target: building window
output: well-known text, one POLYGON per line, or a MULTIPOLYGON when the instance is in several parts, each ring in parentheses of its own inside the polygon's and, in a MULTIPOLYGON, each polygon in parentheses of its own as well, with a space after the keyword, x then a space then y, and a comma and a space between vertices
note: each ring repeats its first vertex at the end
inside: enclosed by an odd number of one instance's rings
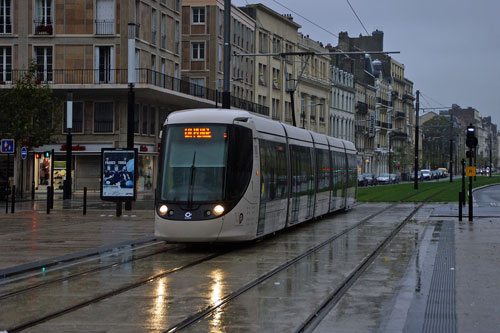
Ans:
POLYGON ((164 14, 162 14, 161 19, 161 48, 165 49, 166 47, 166 15, 164 14))
POLYGON ((109 35, 114 34, 114 5, 113 0, 97 0, 96 5, 96 31, 95 29, 97 35, 109 35))
POLYGON ((220 43, 218 46, 218 69, 219 71, 223 71, 223 47, 220 43))
POLYGON ((37 80, 44 82, 52 82, 53 78, 52 77, 52 46, 46 47, 35 47, 34 50, 37 67, 37 80))
POLYGON ((95 102, 94 107, 94 133, 113 133, 113 123, 114 117, 113 106, 113 102, 95 102))
MULTIPOLYGON (((72 110, 72 127, 71 132, 74 133, 79 133, 83 134, 83 117, 84 103, 82 102, 73 102, 72 105, 73 105, 72 110)), ((64 110, 63 133, 67 133, 68 132, 67 123, 67 103, 64 103, 64 110)))
POLYGON ((53 26, 51 10, 52 8, 52 0, 36 0, 35 7, 35 18, 34 22, 35 32, 36 35, 52 35, 53 31, 53 26))
POLYGON ((0 81, 3 82, 8 82, 12 81, 12 52, 11 47, 0 47, 0 81))
POLYGON ((11 15, 11 0, 0 0, 0 34, 11 34, 12 32, 11 15))
POLYGON ((142 115, 142 134, 148 135, 148 117, 149 119, 148 110, 148 106, 146 105, 143 106, 142 115))
POLYGON ((114 81, 113 74, 113 66, 114 68, 113 59, 113 47, 109 46, 100 46, 96 48, 96 83, 111 83, 114 81))
POLYGON ((223 10, 219 10, 219 16, 218 29, 218 33, 221 37, 223 34, 223 10))
POLYGON ((205 24, 205 8, 203 7, 192 7, 192 23, 195 24, 205 24))
POLYGON ((178 54, 179 54, 180 50, 180 37, 179 28, 180 24, 179 21, 176 21, 175 24, 175 53, 178 54))
POLYGON ((205 58, 205 46, 204 42, 192 42, 192 60, 204 60, 205 58))
POLYGON ((202 97, 204 96, 205 86, 205 79, 203 78, 191 78, 190 81, 190 91, 191 95, 195 96, 202 97))
POLYGON ((152 135, 156 135, 156 108, 152 107, 151 106, 150 113, 150 130, 149 134, 152 135))
POLYGON ((155 9, 152 9, 151 16, 151 41, 153 45, 156 45, 156 37, 157 31, 156 27, 157 23, 157 13, 155 9))
POLYGON ((267 65, 261 64, 259 62, 259 71, 258 76, 259 74, 259 84, 264 86, 266 85, 267 71, 267 65))

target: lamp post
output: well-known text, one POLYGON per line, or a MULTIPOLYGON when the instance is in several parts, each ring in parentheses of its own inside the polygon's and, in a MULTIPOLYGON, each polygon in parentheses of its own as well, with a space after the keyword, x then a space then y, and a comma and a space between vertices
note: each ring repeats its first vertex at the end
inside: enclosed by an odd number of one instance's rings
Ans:
MULTIPOLYGON (((135 39, 136 27, 135 23, 129 23, 128 26, 128 82, 129 86, 128 95, 127 123, 127 149, 134 149, 134 122, 135 102, 135 98, 134 83, 136 82, 135 63, 135 39)), ((132 201, 126 201, 125 206, 125 210, 132 210, 132 201)))
POLYGON ((419 99, 420 93, 418 89, 416 92, 416 105, 415 134, 415 154, 414 175, 414 189, 417 190, 418 188, 418 170, 419 166, 418 157, 419 135, 419 99))
POLYGON ((66 155, 66 180, 64 184, 63 193, 63 199, 71 199, 72 193, 71 194, 72 186, 72 177, 71 173, 72 165, 72 137, 71 130, 72 132, 73 104, 73 95, 71 91, 67 93, 67 116, 66 114, 67 122, 66 155))

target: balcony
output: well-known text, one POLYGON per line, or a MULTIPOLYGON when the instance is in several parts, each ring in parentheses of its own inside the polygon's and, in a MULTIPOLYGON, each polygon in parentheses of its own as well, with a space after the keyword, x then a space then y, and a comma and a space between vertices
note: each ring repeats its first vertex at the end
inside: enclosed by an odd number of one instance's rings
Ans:
POLYGON ((376 102, 383 105, 388 107, 392 107, 392 102, 390 101, 388 101, 379 97, 377 97, 376 100, 376 102))
POLYGON ((51 22, 50 21, 42 20, 40 21, 34 21, 35 33, 35 35, 53 35, 53 26, 51 22))
POLYGON ((367 104, 362 102, 358 102, 357 105, 357 109, 358 113, 362 114, 366 114, 368 111, 368 106, 367 104))
POLYGON ((395 117, 397 119, 405 119, 406 117, 406 116, 405 112, 397 111, 396 110, 395 117))
POLYGON ((114 21, 112 20, 96 20, 95 23, 95 27, 96 35, 113 35, 114 33, 114 21))
MULTIPOLYGON (((52 71, 36 73, 36 84, 49 84, 54 89, 66 89, 71 87, 62 87, 60 86, 76 85, 75 89, 95 89, 102 90, 102 87, 107 86, 117 89, 128 89, 128 70, 124 69, 53 69, 52 71)), ((221 93, 203 86, 200 86, 150 69, 140 68, 136 70, 136 89, 147 89, 149 85, 208 100, 214 102, 218 102, 222 100, 221 93)), ((231 96, 231 106, 264 115, 269 116, 269 107, 231 96)), ((0 89, 4 88, 10 88, 26 74, 27 70, 11 70, 12 81, 0 85, 0 89)))

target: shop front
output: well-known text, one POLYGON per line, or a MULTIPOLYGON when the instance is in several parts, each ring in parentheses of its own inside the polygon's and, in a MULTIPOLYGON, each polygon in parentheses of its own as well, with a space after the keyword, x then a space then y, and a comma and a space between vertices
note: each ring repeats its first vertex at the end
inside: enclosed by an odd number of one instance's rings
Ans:
MULTIPOLYGON (((35 148, 33 154, 29 157, 33 157, 33 168, 32 179, 25 179, 29 182, 34 182, 36 192, 46 192, 48 186, 53 185, 55 192, 63 192, 66 175, 66 144, 54 144, 35 148)), ((89 191, 99 192, 100 188, 101 164, 101 148, 114 148, 114 143, 109 143, 74 143, 72 147, 72 191, 83 191, 84 187, 89 191)), ((138 149, 139 154, 138 163, 138 176, 136 185, 138 192, 152 192, 154 188, 155 176, 154 172, 158 153, 155 152, 154 145, 150 144, 138 144, 134 146, 138 149)))

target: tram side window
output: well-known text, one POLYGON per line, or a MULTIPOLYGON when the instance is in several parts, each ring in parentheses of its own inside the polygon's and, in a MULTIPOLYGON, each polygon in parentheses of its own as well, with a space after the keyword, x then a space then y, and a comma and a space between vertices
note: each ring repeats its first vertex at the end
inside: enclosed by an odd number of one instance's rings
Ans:
POLYGON ((288 194, 286 155, 285 143, 281 143, 264 140, 260 140, 259 143, 260 147, 261 173, 261 199, 263 202, 287 198, 288 194))
POLYGON ((297 146, 291 145, 291 158, 292 180, 292 192, 294 196, 306 195, 307 194, 312 194, 314 190, 314 177, 313 172, 312 157, 311 155, 312 149, 307 147, 297 146))
POLYGON ((316 149, 317 165, 317 192, 322 192, 330 190, 330 178, 331 172, 329 157, 329 150, 316 149))
POLYGON ((351 187, 356 187, 357 183, 357 173, 356 156, 352 154, 349 154, 348 156, 349 172, 349 181, 348 186, 351 187))
POLYGON ((250 129, 240 126, 229 126, 229 146, 228 169, 228 177, 226 193, 228 199, 239 199, 247 188, 252 174, 253 158, 253 143, 252 132, 250 129))

